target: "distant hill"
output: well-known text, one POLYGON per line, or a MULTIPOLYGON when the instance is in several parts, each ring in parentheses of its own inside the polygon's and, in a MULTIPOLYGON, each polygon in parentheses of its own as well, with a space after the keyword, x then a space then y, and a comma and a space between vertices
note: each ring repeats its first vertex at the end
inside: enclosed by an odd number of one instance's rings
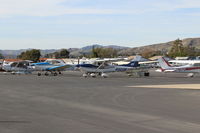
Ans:
POLYGON ((93 44, 95 45, 91 45, 80 48, 80 50, 84 51, 88 51, 92 50, 93 46, 95 48, 100 48, 104 46, 97 44, 93 44))
POLYGON ((107 46, 96 44, 92 45, 91 45, 83 47, 77 50, 72 51, 70 54, 71 56, 76 57, 77 57, 84 54, 86 55, 91 53, 92 51, 92 49, 93 47, 98 48, 111 48, 115 49, 120 50, 128 49, 130 47, 126 47, 115 45, 109 45, 107 46))
MULTIPOLYGON (((126 55, 133 55, 138 53, 142 53, 143 51, 148 49, 149 50, 161 51, 166 52, 170 50, 174 42, 175 41, 168 41, 170 42, 155 44, 147 45, 145 46, 137 47, 126 49, 119 51, 119 54, 126 55)), ((183 45, 185 46, 189 46, 189 45, 197 48, 200 49, 200 38, 188 38, 181 40, 183 41, 183 45)))
MULTIPOLYGON (((70 54, 73 57, 77 57, 81 55, 86 55, 90 53, 91 53, 93 47, 98 48, 96 47, 112 48, 116 49, 120 52, 117 53, 120 55, 134 55, 138 53, 142 53, 143 51, 147 49, 152 50, 167 52, 172 46, 174 41, 168 41, 170 42, 154 44, 138 47, 134 47, 132 48, 115 45, 109 45, 107 46, 98 44, 90 45, 80 48, 69 48, 70 54)), ((189 45, 197 48, 200 49, 200 38, 185 38, 187 39, 183 39, 183 44, 184 46, 188 46, 189 45)), ((20 50, 0 50, 0 54, 1 53, 5 56, 12 58, 14 58, 22 52, 26 51, 31 49, 22 49, 20 50)), ((47 49, 45 50, 41 50, 42 55, 49 54, 47 53, 52 53, 60 50, 58 49, 47 49)))
MULTIPOLYGON (((122 50, 122 49, 126 49, 129 47, 126 47, 114 45, 105 46, 97 44, 93 44, 95 45, 91 45, 80 48, 70 48, 68 49, 70 53, 71 56, 77 57, 83 54, 87 54, 91 53, 93 47, 97 48, 98 47, 112 48, 122 50)), ((1 52, 5 57, 10 58, 16 58, 20 53, 25 51, 28 50, 32 50, 30 49, 22 49, 18 50, 0 50, 0 54, 1 52)), ((46 54, 55 52, 61 50, 59 49, 44 49, 46 50, 41 50, 41 54, 44 55, 46 54)))
POLYGON ((126 47, 115 45, 110 45, 106 46, 97 44, 95 44, 93 45, 86 46, 81 48, 82 51, 87 50, 92 50, 93 46, 95 48, 107 48, 120 49, 126 49, 130 47, 126 47))
MULTIPOLYGON (((0 50, 0 54, 1 52, 5 57, 12 58, 16 58, 20 53, 31 49, 21 49, 19 50, 0 50)), ((58 51, 58 50, 53 49, 49 49, 47 50, 41 50, 41 54, 44 55, 48 53, 52 53, 58 51)))

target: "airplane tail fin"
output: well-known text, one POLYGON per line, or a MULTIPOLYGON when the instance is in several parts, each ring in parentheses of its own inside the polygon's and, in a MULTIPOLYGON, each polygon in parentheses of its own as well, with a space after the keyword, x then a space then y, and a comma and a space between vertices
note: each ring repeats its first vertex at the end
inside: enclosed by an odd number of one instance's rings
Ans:
POLYGON ((169 63, 162 57, 158 59, 158 61, 162 69, 167 69, 171 67, 169 63))
POLYGON ((131 61, 140 61, 142 58, 142 56, 138 55, 136 55, 134 59, 131 61))

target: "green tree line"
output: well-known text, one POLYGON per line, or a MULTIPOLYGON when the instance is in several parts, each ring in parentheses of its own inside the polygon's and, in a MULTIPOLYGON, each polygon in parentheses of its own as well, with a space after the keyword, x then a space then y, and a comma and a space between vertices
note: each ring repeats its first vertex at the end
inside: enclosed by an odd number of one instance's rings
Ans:
POLYGON ((93 46, 92 51, 92 57, 97 58, 113 58, 118 56, 118 53, 117 55, 118 51, 116 49, 110 48, 94 48, 93 46))
POLYGON ((196 48, 191 45, 185 46, 183 46, 183 44, 182 40, 178 39, 174 41, 173 45, 168 54, 170 58, 171 57, 174 57, 172 58, 177 57, 192 56, 200 56, 200 50, 196 48))
POLYGON ((52 53, 47 54, 43 57, 48 58, 57 58, 55 59, 64 58, 69 58, 69 56, 70 52, 66 49, 61 49, 60 51, 52 53))
POLYGON ((20 55, 19 54, 17 58, 24 60, 30 60, 34 62, 37 62, 41 56, 40 50, 36 49, 31 49, 33 50, 28 50, 24 52, 23 51, 20 55))

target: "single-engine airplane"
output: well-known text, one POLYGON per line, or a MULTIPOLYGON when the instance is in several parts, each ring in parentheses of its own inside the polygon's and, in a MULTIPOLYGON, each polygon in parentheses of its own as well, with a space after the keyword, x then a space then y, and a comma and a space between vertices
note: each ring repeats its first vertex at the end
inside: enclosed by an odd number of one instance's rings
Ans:
POLYGON ((92 64, 79 64, 75 67, 77 67, 82 71, 84 72, 83 77, 91 76, 92 77, 96 77, 98 73, 98 75, 100 75, 105 78, 108 77, 108 74, 105 73, 118 72, 123 72, 134 69, 135 68, 140 66, 138 62, 139 61, 131 61, 130 63, 122 65, 113 65, 108 62, 110 61, 106 61, 102 60, 103 61, 97 61, 92 64), (97 64, 102 63, 99 65, 97 64))
POLYGON ((45 72, 44 75, 48 76, 48 75, 52 74, 54 76, 58 76, 56 75, 61 74, 61 71, 65 71, 68 68, 74 67, 72 65, 66 64, 65 65, 64 61, 56 59, 54 60, 46 60, 45 62, 37 63, 32 63, 31 65, 34 70, 34 71, 38 71, 38 76, 41 76, 42 74, 41 72, 43 71, 45 72))
POLYGON ((162 57, 163 58, 159 58, 158 61, 161 67, 161 68, 160 70, 156 70, 156 71, 161 72, 167 72, 165 73, 169 72, 184 73, 188 73, 187 77, 188 76, 189 77, 193 77, 195 73, 200 73, 200 66, 195 66, 190 64, 177 67, 173 67, 162 57))

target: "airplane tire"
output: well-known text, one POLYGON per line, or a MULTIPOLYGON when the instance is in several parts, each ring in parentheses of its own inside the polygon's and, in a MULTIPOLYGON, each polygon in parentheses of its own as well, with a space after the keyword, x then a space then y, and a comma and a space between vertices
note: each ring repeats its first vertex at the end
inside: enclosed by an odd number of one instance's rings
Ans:
POLYGON ((190 77, 190 78, 194 77, 194 73, 190 73, 186 75, 188 76, 186 77, 190 77))
POLYGON ((145 72, 144 75, 144 76, 149 77, 150 73, 149 72, 145 72))
POLYGON ((41 73, 38 73, 38 76, 41 76, 41 73))
POLYGON ((48 76, 49 75, 47 71, 45 74, 45 76, 48 76))
POLYGON ((58 75, 55 71, 55 73, 53 73, 53 76, 57 76, 58 75))
POLYGON ((92 78, 96 78, 96 74, 95 73, 91 73, 90 75, 92 78))
POLYGON ((83 74, 83 77, 86 78, 88 77, 88 74, 83 74))
POLYGON ((100 75, 104 78, 107 78, 109 76, 107 74, 103 73, 100 75))

